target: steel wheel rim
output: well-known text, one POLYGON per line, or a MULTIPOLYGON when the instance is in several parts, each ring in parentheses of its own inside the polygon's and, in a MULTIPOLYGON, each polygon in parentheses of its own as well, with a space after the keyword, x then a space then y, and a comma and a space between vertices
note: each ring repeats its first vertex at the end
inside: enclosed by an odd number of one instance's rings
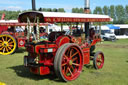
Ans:
POLYGON ((104 58, 103 53, 102 55, 101 53, 97 55, 96 62, 96 66, 99 68, 97 69, 101 69, 103 67, 104 63, 104 58))
POLYGON ((74 80, 79 76, 82 69, 83 62, 82 61, 82 55, 80 51, 77 47, 73 46, 68 48, 67 48, 63 55, 62 61, 61 64, 61 70, 62 74, 66 80, 70 80, 68 81, 74 80))
POLYGON ((4 55, 8 55, 14 52, 16 48, 16 42, 14 38, 12 36, 8 35, 0 35, 0 54, 4 55))

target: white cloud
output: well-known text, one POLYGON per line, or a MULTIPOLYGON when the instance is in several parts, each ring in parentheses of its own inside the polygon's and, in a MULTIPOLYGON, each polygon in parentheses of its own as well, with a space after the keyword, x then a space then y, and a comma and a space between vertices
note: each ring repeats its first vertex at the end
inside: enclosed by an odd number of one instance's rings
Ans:
POLYGON ((9 6, 8 5, 7 10, 14 10, 14 11, 18 10, 22 10, 22 7, 18 6, 9 6))
POLYGON ((10 6, 6 7, 0 7, 0 10, 8 10, 12 11, 23 10, 22 7, 18 6, 10 6))

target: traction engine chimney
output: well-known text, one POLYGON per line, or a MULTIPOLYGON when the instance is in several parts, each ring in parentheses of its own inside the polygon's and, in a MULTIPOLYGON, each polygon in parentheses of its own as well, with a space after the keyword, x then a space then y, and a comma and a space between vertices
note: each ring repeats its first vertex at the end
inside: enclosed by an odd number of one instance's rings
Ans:
POLYGON ((90 12, 90 0, 85 0, 85 2, 84 13, 89 14, 90 12))
MULTIPOLYGON (((89 14, 90 12, 90 0, 85 0, 85 2, 84 13, 89 14)), ((89 39, 89 25, 90 23, 89 22, 85 22, 84 26, 85 24, 84 28, 85 26, 85 35, 86 39, 89 39)))
POLYGON ((32 0, 32 10, 35 11, 36 11, 36 5, 35 0, 32 0))

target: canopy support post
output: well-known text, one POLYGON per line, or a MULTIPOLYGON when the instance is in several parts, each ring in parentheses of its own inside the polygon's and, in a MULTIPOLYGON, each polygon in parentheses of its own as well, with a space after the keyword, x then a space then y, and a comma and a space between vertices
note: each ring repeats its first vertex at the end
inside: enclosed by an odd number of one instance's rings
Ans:
POLYGON ((48 32, 48 25, 46 25, 45 27, 46 29, 47 34, 48 32))
POLYGON ((89 39, 89 27, 90 23, 88 22, 87 22, 83 25, 85 25, 85 35, 86 39, 89 39))
POLYGON ((39 17, 37 17, 37 24, 36 28, 37 32, 36 30, 37 34, 37 42, 41 41, 40 40, 40 36, 39 27, 39 17))
POLYGON ((70 33, 72 36, 72 24, 70 22, 70 33))
POLYGON ((61 23, 61 31, 63 31, 63 23, 61 23))
POLYGON ((27 18, 27 24, 28 22, 27 27, 27 42, 29 42, 30 34, 30 30, 31 28, 30 23, 31 25, 29 18, 27 18))
POLYGON ((101 22, 99 22, 99 35, 101 35, 101 22))

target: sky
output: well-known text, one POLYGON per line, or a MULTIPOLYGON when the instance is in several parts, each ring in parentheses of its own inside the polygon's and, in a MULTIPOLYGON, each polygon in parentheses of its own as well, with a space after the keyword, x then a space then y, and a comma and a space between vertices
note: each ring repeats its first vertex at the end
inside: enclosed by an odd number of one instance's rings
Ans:
MULTIPOLYGON (((81 8, 81 7, 84 8, 84 1, 86 0, 36 0, 36 7, 37 9, 41 7, 44 8, 63 8, 67 11, 65 12, 71 12, 71 9, 76 7, 81 8)), ((31 0, 0 0, 0 10, 15 10, 13 11, 20 10, 25 10, 30 9, 32 8, 31 4, 31 0)), ((97 6, 99 6, 103 7, 104 5, 108 6, 113 5, 121 5, 125 6, 128 5, 128 0, 90 0, 90 6, 91 10, 95 10, 93 9, 97 6)))

